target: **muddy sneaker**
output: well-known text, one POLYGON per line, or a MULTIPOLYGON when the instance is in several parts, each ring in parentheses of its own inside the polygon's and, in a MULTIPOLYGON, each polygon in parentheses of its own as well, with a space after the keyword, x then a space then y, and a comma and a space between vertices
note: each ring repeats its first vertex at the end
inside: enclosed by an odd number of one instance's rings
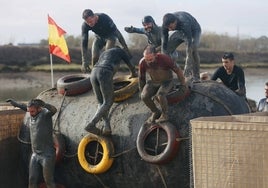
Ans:
POLYGON ((162 113, 159 119, 156 120, 157 123, 165 122, 169 120, 169 118, 167 114, 164 114, 162 113))
POLYGON ((94 134, 99 135, 100 134, 100 130, 91 123, 89 123, 85 128, 86 131, 94 134))
POLYGON ((153 112, 151 116, 147 119, 146 123, 150 124, 151 123, 155 123, 155 120, 159 118, 161 114, 161 112, 159 111, 155 112, 153 112))

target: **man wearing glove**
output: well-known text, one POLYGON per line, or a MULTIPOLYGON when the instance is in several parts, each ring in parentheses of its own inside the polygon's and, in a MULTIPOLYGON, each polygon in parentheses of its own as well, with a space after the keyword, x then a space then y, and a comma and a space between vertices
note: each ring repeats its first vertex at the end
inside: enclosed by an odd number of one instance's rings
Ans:
POLYGON ((30 114, 30 118, 29 125, 31 142, 32 150, 32 154, 29 167, 29 188, 37 188, 38 186, 39 173, 42 167, 43 176, 45 183, 48 188, 56 188, 54 181, 54 171, 56 156, 53 140, 53 129, 52 116, 58 111, 55 107, 39 99, 33 99, 26 104, 18 103, 11 99, 6 100, 6 102, 10 102, 14 107, 17 107, 25 111, 30 114))
POLYGON ((111 18, 107 15, 103 13, 93 13, 93 11, 89 9, 85 9, 83 12, 82 17, 84 21, 82 25, 82 44, 81 48, 82 58, 82 64, 81 71, 85 73, 86 72, 90 72, 91 70, 89 66, 89 61, 87 53, 88 51, 88 32, 92 30, 95 34, 95 35, 91 50, 91 60, 92 68, 98 60, 102 49, 105 45, 105 50, 109 49, 115 46, 115 45, 117 38, 125 51, 126 51, 131 59, 131 55, 127 45, 121 33, 116 26, 111 18))
POLYGON ((160 52, 161 42, 161 27, 160 27, 157 25, 152 17, 153 16, 148 15, 143 17, 142 22, 143 28, 137 28, 132 26, 130 27, 126 27, 124 28, 126 32, 130 33, 134 33, 143 34, 147 36, 148 42, 149 44, 154 45, 158 52, 159 50, 160 52))
POLYGON ((99 60, 93 68, 91 75, 91 82, 93 90, 98 102, 98 106, 97 110, 95 114, 92 118, 90 122, 85 128, 86 131, 96 134, 100 134, 100 130, 95 126, 102 118, 104 121, 104 125, 102 131, 102 135, 107 135, 111 134, 110 122, 109 117, 109 111, 113 103, 114 99, 113 76, 117 71, 120 65, 121 59, 125 62, 129 69, 131 73, 130 78, 137 77, 137 74, 134 65, 130 62, 129 57, 125 51, 118 47, 117 47, 104 51, 100 56, 99 60))
MULTIPOLYGON (((160 52, 161 50, 161 43, 162 37, 161 39, 162 33, 162 27, 157 25, 152 17, 153 16, 147 15, 142 19, 142 22, 143 28, 137 28, 132 26, 130 27, 126 27, 124 28, 126 32, 130 33, 134 33, 143 34, 147 36, 148 44, 152 45, 155 47, 157 52, 160 52)), ((168 55, 172 58, 174 62, 177 62, 178 60, 178 54, 176 50, 176 47, 172 48, 174 49, 170 49, 168 55)), ((172 34, 171 35, 172 37, 172 34)))

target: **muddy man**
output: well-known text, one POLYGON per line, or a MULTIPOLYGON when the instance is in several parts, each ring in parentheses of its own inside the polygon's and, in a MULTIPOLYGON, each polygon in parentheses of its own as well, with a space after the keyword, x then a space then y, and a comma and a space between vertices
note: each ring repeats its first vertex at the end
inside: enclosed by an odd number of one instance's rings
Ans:
POLYGON ((117 71, 120 65, 121 59, 125 62, 129 69, 131 73, 130 78, 137 77, 137 74, 134 65, 133 66, 128 55, 122 48, 117 47, 106 50, 102 53, 98 61, 92 70, 91 75, 91 82, 93 90, 98 102, 98 106, 97 110, 95 114, 89 123, 85 128, 86 131, 96 134, 100 134, 100 130, 95 126, 102 118, 105 124, 102 130, 102 135, 107 135, 111 134, 111 130, 109 116, 108 118, 109 112, 114 100, 114 93, 113 76, 117 71))
POLYGON ((147 121, 147 123, 154 123, 157 118, 157 122, 168 121, 168 102, 166 97, 168 93, 174 86, 173 76, 173 72, 177 74, 178 79, 181 84, 181 87, 185 87, 185 79, 182 71, 174 62, 169 56, 164 54, 156 53, 156 50, 154 46, 148 45, 145 49, 143 53, 144 57, 140 60, 139 65, 139 88, 141 92, 141 98, 147 107, 152 111, 152 115, 147 121), (162 113, 157 107, 152 98, 156 97, 159 102, 162 109, 162 113), (151 79, 146 80, 146 73, 148 73, 151 79))

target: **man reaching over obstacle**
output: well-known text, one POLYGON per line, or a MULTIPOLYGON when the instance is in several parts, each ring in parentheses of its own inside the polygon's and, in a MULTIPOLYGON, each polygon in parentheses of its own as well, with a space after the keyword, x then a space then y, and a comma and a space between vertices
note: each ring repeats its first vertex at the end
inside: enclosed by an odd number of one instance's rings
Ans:
POLYGON ((134 65, 131 64, 128 54, 122 49, 117 47, 106 50, 102 53, 98 61, 92 70, 91 75, 91 83, 96 97, 98 102, 98 108, 95 114, 88 125, 85 128, 86 131, 91 132, 99 135, 100 131, 95 125, 103 118, 105 124, 102 131, 102 135, 107 135, 111 134, 110 120, 108 119, 109 112, 114 100, 114 93, 113 76, 117 71, 120 65, 121 59, 125 62, 129 69, 131 73, 130 78, 137 77, 137 74, 134 65))

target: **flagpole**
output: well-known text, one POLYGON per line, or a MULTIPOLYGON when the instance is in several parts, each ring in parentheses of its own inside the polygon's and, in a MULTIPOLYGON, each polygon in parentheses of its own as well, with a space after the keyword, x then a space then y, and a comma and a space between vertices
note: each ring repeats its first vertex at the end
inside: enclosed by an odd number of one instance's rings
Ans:
POLYGON ((50 56, 51 70, 51 80, 52 88, 54 88, 54 81, 53 70, 53 66, 52 55, 50 52, 50 56))

